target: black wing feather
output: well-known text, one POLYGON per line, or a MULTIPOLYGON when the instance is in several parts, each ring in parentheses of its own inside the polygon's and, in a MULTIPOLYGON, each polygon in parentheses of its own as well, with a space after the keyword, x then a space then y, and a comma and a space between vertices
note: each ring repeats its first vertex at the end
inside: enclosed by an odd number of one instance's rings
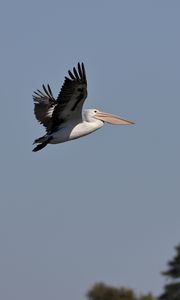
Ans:
POLYGON ((54 98, 52 92, 52 91, 49 84, 47 85, 49 93, 52 98, 54 98))
POLYGON ((76 80, 80 81, 80 78, 77 71, 75 67, 74 66, 73 70, 76 80))
POLYGON ((71 71, 69 69, 68 73, 71 79, 75 80, 75 78, 71 71))
POLYGON ((57 101, 57 105, 55 109, 54 110, 52 118, 53 118, 54 126, 53 130, 63 122, 64 122, 73 117, 72 114, 76 115, 76 117, 81 118, 82 118, 82 107, 85 100, 87 96, 87 83, 84 65, 82 62, 82 64, 78 63, 77 68, 73 68, 73 74, 69 69, 68 73, 70 78, 66 77, 62 87, 56 101, 57 101))
MULTIPOLYGON (((83 78, 83 73, 79 62, 78 65, 78 70, 80 78, 83 78)), ((83 64, 82 63, 82 65, 83 65, 83 64)))

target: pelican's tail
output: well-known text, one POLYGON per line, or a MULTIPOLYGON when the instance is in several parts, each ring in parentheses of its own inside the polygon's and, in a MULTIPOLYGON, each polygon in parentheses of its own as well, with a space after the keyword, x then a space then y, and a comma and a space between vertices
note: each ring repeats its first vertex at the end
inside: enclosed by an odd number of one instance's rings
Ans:
POLYGON ((36 152, 42 149, 46 146, 47 146, 47 145, 52 138, 53 137, 49 137, 45 135, 46 136, 43 136, 35 140, 33 144, 39 143, 38 144, 38 145, 31 151, 36 152))

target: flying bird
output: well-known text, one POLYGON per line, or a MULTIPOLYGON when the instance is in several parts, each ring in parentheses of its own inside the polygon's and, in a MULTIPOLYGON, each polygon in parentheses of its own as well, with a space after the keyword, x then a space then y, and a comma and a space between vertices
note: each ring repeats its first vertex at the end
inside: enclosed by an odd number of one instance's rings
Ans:
POLYGON ((85 68, 83 63, 78 63, 77 68, 73 67, 73 71, 68 70, 69 77, 65 77, 65 80, 57 98, 55 99, 49 84, 46 86, 42 84, 43 91, 38 90, 34 92, 33 96, 34 104, 34 113, 36 118, 46 129, 46 134, 34 141, 34 144, 39 144, 32 150, 35 152, 40 150, 49 144, 56 144, 76 139, 89 134, 101 128, 106 123, 118 125, 123 125, 134 124, 133 122, 126 120, 114 115, 100 111, 97 109, 82 109, 84 102, 87 97, 87 82, 85 68))

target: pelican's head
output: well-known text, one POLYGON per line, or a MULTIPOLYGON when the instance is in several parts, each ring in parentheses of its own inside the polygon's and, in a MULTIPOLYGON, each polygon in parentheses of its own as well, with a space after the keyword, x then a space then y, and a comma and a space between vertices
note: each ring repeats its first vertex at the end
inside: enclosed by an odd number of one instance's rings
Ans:
POLYGON ((115 125, 127 125, 134 124, 134 122, 124 119, 123 119, 118 116, 103 112, 100 111, 96 109, 90 109, 85 112, 87 112, 86 116, 89 122, 90 121, 93 119, 97 119, 102 121, 108 123, 115 125))

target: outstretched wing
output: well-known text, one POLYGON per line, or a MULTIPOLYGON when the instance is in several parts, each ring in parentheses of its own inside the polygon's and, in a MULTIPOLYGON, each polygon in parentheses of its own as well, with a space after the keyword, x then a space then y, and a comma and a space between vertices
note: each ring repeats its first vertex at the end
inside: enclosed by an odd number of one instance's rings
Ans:
POLYGON ((87 83, 85 70, 83 62, 82 64, 78 63, 77 68, 73 67, 73 72, 69 71, 68 72, 70 78, 66 77, 63 85, 56 101, 57 104, 54 110, 52 115, 53 123, 53 128, 69 120, 70 119, 82 119, 82 107, 85 100, 87 96, 87 83))
POLYGON ((38 121, 46 127, 47 132, 51 132, 55 130, 59 125, 71 119, 75 119, 82 120, 82 107, 85 100, 87 96, 87 83, 85 69, 83 64, 78 63, 77 68, 73 67, 73 72, 68 71, 69 77, 65 77, 64 83, 58 96, 56 100, 53 95, 49 83, 46 88, 45 85, 42 85, 43 89, 43 92, 39 90, 35 91, 33 97, 35 106, 34 111, 36 117, 38 121))
POLYGON ((47 131, 50 131, 52 127, 52 116, 54 109, 56 105, 56 102, 53 95, 50 87, 48 83, 47 87, 47 89, 43 83, 42 88, 43 86, 43 92, 39 90, 35 91, 33 95, 34 105, 34 113, 38 121, 45 126, 47 131))

